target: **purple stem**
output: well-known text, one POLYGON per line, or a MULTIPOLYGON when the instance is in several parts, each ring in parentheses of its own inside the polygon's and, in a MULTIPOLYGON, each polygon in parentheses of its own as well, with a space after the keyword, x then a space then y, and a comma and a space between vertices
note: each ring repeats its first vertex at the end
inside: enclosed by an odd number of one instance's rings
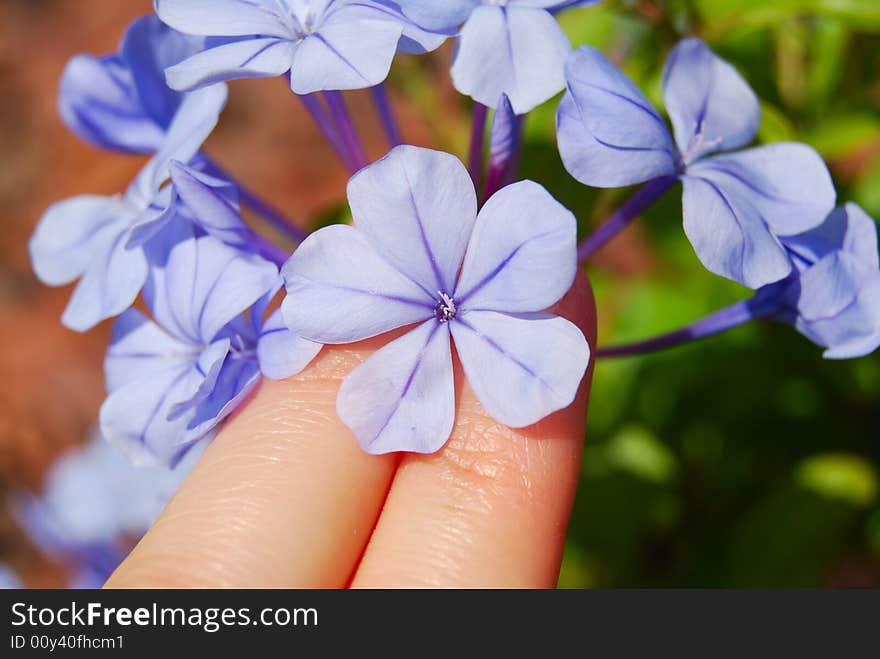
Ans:
POLYGON ((488 108, 484 105, 475 101, 473 107, 472 126, 469 156, 469 171, 475 187, 479 191, 482 176, 484 155, 484 143, 488 113, 488 108))
POLYGON ((590 258, 606 244, 646 210, 677 182, 678 176, 668 176, 651 180, 638 190, 591 235, 578 246, 578 260, 582 263, 590 258))
POLYGON ((299 96, 304 106, 345 167, 350 171, 354 171, 355 167, 331 119, 327 114, 318 97, 314 94, 299 96))
POLYGON ((260 216, 284 235, 296 242, 302 242, 309 234, 294 224, 294 222, 263 200, 255 193, 247 188, 228 172, 207 156, 203 156, 210 167, 216 172, 219 177, 234 183, 237 188, 240 201, 260 216))
POLYGON ((490 156, 488 167, 485 199, 489 198, 499 190, 513 181, 518 168, 522 144, 522 138, 523 122, 525 115, 517 116, 514 143, 506 158, 494 159, 490 156))
POLYGON ((357 171, 369 163, 358 135, 342 93, 338 91, 325 91, 323 93, 337 130, 343 144, 350 158, 352 173, 357 171))
POLYGON ((595 355, 600 358, 635 356, 669 349, 712 336, 760 318, 764 318, 773 314, 776 308, 773 304, 757 304, 754 298, 725 308, 686 327, 645 341, 599 349, 595 355))
POLYGON ((289 253, 266 238, 258 234, 254 234, 257 249, 260 254, 267 259, 273 262, 280 267, 291 257, 289 253))
POLYGON ((371 89, 373 98, 389 143, 392 148, 402 144, 402 140, 389 98, 386 87, 383 82, 371 89))

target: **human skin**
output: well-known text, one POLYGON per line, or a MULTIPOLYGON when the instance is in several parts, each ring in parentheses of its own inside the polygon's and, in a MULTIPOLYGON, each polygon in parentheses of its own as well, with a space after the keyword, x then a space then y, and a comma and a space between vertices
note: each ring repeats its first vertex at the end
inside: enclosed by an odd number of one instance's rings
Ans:
MULTIPOLYGON (((545 588, 556 586, 567 527, 579 477, 591 367, 572 405, 525 429, 509 429, 488 417, 466 383, 456 357, 457 418, 451 438, 444 448, 434 455, 403 454, 376 456, 365 454, 335 413, 335 399, 340 382, 353 368, 390 339, 388 335, 350 345, 329 347, 300 375, 281 382, 264 381, 250 401, 220 432, 162 515, 107 583, 108 588, 313 587, 500 587, 545 588)), ((576 323, 595 347, 596 317, 592 290, 580 274, 572 289, 553 311, 576 323)))

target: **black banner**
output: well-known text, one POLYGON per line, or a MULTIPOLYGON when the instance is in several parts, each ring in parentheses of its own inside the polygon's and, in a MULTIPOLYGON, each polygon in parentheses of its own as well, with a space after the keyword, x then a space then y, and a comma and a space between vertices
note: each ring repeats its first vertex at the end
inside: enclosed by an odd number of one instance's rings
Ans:
POLYGON ((876 653, 876 626, 880 603, 880 591, 442 591, 1 591, 6 631, 0 656, 11 657, 24 653, 57 654, 103 651, 123 655, 151 650, 181 650, 265 653, 278 648, 293 652, 301 648, 323 652, 352 649, 411 654, 444 651, 466 656, 482 644, 494 654, 505 649, 551 656, 564 652, 624 656, 634 652, 693 651, 701 656, 746 652, 760 657, 773 646, 788 655, 798 650, 847 656, 854 651, 876 653))

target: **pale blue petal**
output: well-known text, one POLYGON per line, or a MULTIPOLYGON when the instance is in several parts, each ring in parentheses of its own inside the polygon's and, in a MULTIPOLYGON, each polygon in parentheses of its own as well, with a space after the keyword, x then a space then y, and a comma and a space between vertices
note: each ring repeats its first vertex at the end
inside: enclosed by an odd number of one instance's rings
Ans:
POLYGON ((128 233, 123 226, 122 231, 116 231, 114 237, 97 250, 78 284, 62 317, 62 323, 69 328, 81 332, 90 329, 102 321, 118 315, 132 305, 145 282, 148 274, 147 258, 141 248, 131 249, 126 248, 128 233))
POLYGON ((699 39, 685 39, 671 52, 666 62, 663 81, 665 105, 673 123, 677 145, 688 163, 709 152, 731 150, 745 145, 753 140, 760 124, 761 112, 759 102, 755 94, 732 65, 718 57, 699 39))
POLYGON ((204 39, 185 35, 171 29, 165 25, 154 15, 148 15, 135 20, 127 31, 122 43, 121 52, 124 61, 131 72, 137 91, 139 101, 147 115, 160 127, 167 128, 170 124, 181 103, 181 95, 168 87, 165 78, 165 69, 178 63, 193 55, 204 46, 204 39))
POLYGON ((580 329, 566 319, 545 314, 514 315, 485 311, 472 311, 460 315, 451 325, 452 336, 468 382, 487 413, 498 422, 516 428, 532 425, 555 411, 568 407, 573 401, 590 360, 590 348, 580 329))
POLYGON ((361 232, 351 226, 335 225, 318 230, 306 239, 282 268, 288 294, 282 304, 282 313, 289 328, 302 337, 325 344, 342 344, 354 342, 433 317, 435 301, 426 292, 387 263, 361 232))
POLYGON ((831 212, 824 223, 815 229, 798 235, 784 238, 782 243, 799 257, 794 262, 801 269, 808 267, 835 251, 842 251, 855 257, 858 261, 875 270, 880 268, 880 256, 878 256, 878 235, 876 222, 855 203, 848 203, 831 212))
POLYGON ((228 92, 225 85, 216 85, 209 88, 186 94, 169 127, 161 148, 154 158, 153 176, 151 181, 153 190, 157 191, 162 183, 170 176, 169 165, 171 161, 190 162, 196 155, 219 121, 219 116, 226 103, 228 92))
POLYGON ((187 418, 168 421, 168 414, 172 405, 198 385, 202 378, 192 366, 163 360, 162 365, 147 376, 138 379, 110 393, 100 410, 100 424, 103 437, 120 447, 135 465, 144 466, 171 465, 181 453, 177 441, 186 434, 187 418))
POLYGON ((710 180, 723 190, 734 190, 758 211, 770 230, 778 236, 790 236, 810 230, 822 224, 835 205, 836 193, 828 168, 820 156, 810 147, 797 143, 777 143, 729 154, 718 155, 706 159, 688 168, 687 174, 710 180))
POLYGON ((194 415, 189 420, 186 431, 177 443, 178 451, 184 450, 199 440, 212 430, 242 404, 260 381, 260 368, 254 360, 228 358, 225 363, 212 392, 194 411, 194 415))
POLYGON ((739 189, 722 188, 712 180, 688 176, 683 179, 683 215, 684 229, 699 259, 708 270, 754 289, 782 280, 791 272, 792 264, 787 252, 760 214, 739 189))
POLYGON ((195 363, 195 367, 202 379, 192 392, 182 393, 177 403, 169 409, 168 420, 174 421, 185 415, 210 397, 217 386, 218 380, 231 349, 231 342, 229 338, 222 338, 208 345, 201 353, 195 363))
POLYGON ((461 32, 451 70, 452 78, 457 90, 490 107, 495 107, 502 94, 506 92, 516 114, 525 114, 565 88, 564 69, 566 60, 571 50, 570 42, 555 19, 549 12, 539 9, 509 7, 479 6, 471 15, 461 32))
POLYGON ((322 348, 321 344, 315 343, 304 339, 288 329, 284 322, 280 312, 275 312, 268 319, 262 329, 257 350, 261 372, 265 376, 274 380, 286 379, 300 372, 315 358, 322 348))
POLYGON ((195 346, 174 337, 146 317, 143 313, 136 309, 127 309, 114 323, 111 344, 104 363, 104 369, 106 388, 110 393, 142 378, 148 378, 166 370, 169 364, 177 364, 182 368, 189 367, 198 357, 198 351, 195 346))
POLYGON ((404 27, 398 22, 369 17, 376 12, 362 7, 352 6, 333 11, 316 32, 310 35, 301 42, 295 52, 291 69, 291 88, 295 93, 303 95, 319 91, 359 89, 374 86, 384 81, 388 74, 404 27))
POLYGON ((30 255, 35 274, 45 284, 55 286, 67 284, 82 275, 95 258, 115 237, 124 226, 127 210, 119 197, 109 197, 85 195, 58 202, 49 208, 40 221, 29 243, 30 255))
POLYGON ((557 116, 557 135, 559 150, 565 167, 574 178, 587 185, 606 188, 627 186, 676 173, 678 154, 666 124, 637 87, 596 49, 584 46, 572 54, 566 65, 567 92, 560 105, 557 116))
POLYGON ((165 131, 145 111, 138 97, 136 86, 130 71, 117 55, 99 58, 86 55, 78 55, 71 59, 65 69, 61 79, 58 106, 60 116, 67 127, 82 139, 97 147, 121 151, 143 153, 155 152, 161 143, 165 131))
POLYGON ((457 25, 437 30, 426 29, 404 15, 398 3, 391 0, 358 0, 356 4, 372 7, 378 13, 402 24, 403 32, 397 51, 412 54, 423 54, 435 50, 449 38, 457 34, 457 25))
POLYGON ((297 46, 289 40, 270 37, 246 39, 217 46, 204 51, 166 70, 168 84, 173 90, 188 91, 225 81, 246 78, 274 77, 285 73, 290 69, 297 46))
POLYGON ((0 565, 0 590, 6 590, 19 589, 23 588, 23 585, 14 571, 12 571, 7 565, 0 565))
POLYGON ((230 245, 251 249, 254 244, 254 233, 242 219, 237 200, 237 190, 229 183, 204 174, 177 161, 172 161, 170 169, 174 192, 191 213, 194 222, 212 236, 230 245))
POLYGON ((831 359, 846 359, 864 356, 873 352, 880 346, 880 271, 867 268, 852 255, 837 251, 825 257, 814 266, 800 275, 799 297, 797 301, 798 315, 795 325, 798 330, 815 342, 827 348, 825 356, 831 359))
POLYGON ((198 344, 211 343, 224 326, 242 313, 276 284, 278 273, 276 266, 258 256, 235 249, 208 235, 199 238, 180 242, 172 248, 166 264, 154 266, 143 294, 148 306, 159 324, 179 338, 198 344))
POLYGON ((488 167, 490 171, 509 172, 518 155, 518 148, 520 143, 521 121, 519 116, 514 112, 509 100, 505 93, 497 105, 491 128, 488 159, 488 167))
POLYGON ((208 36, 240 36, 261 35, 287 38, 293 35, 280 18, 278 13, 279 3, 273 0, 154 0, 155 10, 161 20, 173 28, 185 33, 208 36))
POLYGON ((456 157, 442 152, 409 146, 398 146, 382 159, 358 172, 348 183, 348 196, 354 220, 360 230, 385 260, 422 287, 429 296, 437 299, 439 292, 451 293, 473 228, 477 210, 477 200, 472 181, 465 167, 456 157))
POLYGON ((457 26, 464 22, 475 8, 479 6, 479 0, 445 0, 441 2, 434 0, 395 0, 405 15, 417 24, 428 29, 442 30, 457 26))
POLYGON ((440 449, 449 438, 455 420, 455 404, 454 383, 448 325, 431 320, 385 346, 352 371, 341 384, 337 399, 337 412, 340 418, 352 431, 363 449, 370 454, 383 454, 400 451, 432 453, 440 449))
POLYGON ((511 312, 535 312, 548 308, 561 298, 571 287, 577 267, 576 248, 576 218, 541 186, 531 181, 523 181, 504 188, 487 201, 480 213, 469 245, 454 299, 459 307, 465 309, 487 309, 511 312))

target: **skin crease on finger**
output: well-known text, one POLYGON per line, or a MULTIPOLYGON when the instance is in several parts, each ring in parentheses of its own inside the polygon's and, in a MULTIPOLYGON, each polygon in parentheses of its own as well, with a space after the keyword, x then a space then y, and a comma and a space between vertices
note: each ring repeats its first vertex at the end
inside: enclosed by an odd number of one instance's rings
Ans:
MULTIPOLYGON (((302 374, 283 382, 266 382, 218 436, 156 524, 107 583, 108 587, 217 587, 466 586, 554 586, 557 577, 564 538, 578 477, 586 411, 587 376, 573 405, 528 428, 512 431, 487 417, 456 366, 459 412, 450 442, 434 456, 367 456, 335 414, 335 396, 345 374, 395 335, 390 335, 348 346, 328 347, 302 374)), ((580 324, 594 346, 595 314, 591 290, 582 275, 555 311, 580 324)))

